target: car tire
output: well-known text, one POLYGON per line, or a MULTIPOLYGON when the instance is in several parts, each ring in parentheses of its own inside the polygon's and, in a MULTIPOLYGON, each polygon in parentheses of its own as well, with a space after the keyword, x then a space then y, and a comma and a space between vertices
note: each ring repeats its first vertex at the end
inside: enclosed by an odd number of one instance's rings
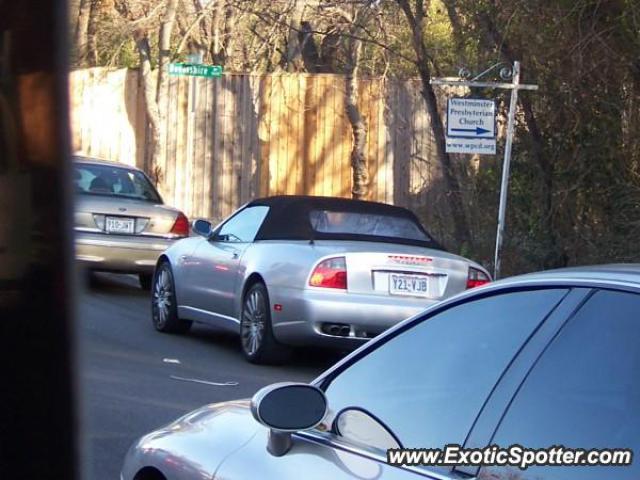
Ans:
POLYGON ((139 279, 139 282, 142 289, 146 291, 150 291, 151 289, 152 284, 153 280, 153 275, 151 274, 140 274, 138 275, 139 279))
POLYGON ((252 285, 246 292, 243 298, 240 325, 240 337, 242 352, 248 361, 255 364, 275 364, 284 362, 289 356, 290 352, 289 348, 277 342, 273 334, 271 320, 269 296, 266 286, 260 282, 252 285))
POLYGON ((158 266, 153 277, 153 286, 151 298, 152 320, 155 329, 164 333, 185 333, 191 328, 192 321, 178 319, 177 308, 177 304, 174 280, 170 264, 165 261, 158 266))

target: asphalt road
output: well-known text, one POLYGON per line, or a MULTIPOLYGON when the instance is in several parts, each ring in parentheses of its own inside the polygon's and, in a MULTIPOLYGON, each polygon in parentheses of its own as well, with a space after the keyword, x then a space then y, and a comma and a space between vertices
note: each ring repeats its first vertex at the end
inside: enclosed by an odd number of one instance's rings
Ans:
POLYGON ((204 404, 249 397, 260 387, 279 381, 309 381, 340 358, 336 353, 312 351, 299 352, 286 366, 257 366, 247 363, 241 355, 237 338, 206 326, 196 324, 187 335, 169 335, 155 332, 150 321, 149 294, 139 289, 136 277, 96 273, 88 285, 81 286, 76 316, 77 325, 80 407, 81 457, 84 461, 82 478, 100 480, 117 479, 125 453, 135 439, 204 404), (216 386, 194 382, 193 380, 221 383, 237 381, 237 385, 216 386))

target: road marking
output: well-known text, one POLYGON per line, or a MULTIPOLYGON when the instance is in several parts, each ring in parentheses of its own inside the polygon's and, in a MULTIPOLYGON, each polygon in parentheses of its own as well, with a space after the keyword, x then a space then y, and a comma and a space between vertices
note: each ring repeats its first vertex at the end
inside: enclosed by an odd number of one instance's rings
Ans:
POLYGON ((163 358, 163 362, 165 363, 174 364, 181 364, 180 360, 175 358, 163 358))
POLYGON ((224 382, 214 382, 203 380, 198 379, 181 377, 173 375, 169 377, 175 380, 191 382, 214 386, 236 386, 240 384, 234 381, 224 382))

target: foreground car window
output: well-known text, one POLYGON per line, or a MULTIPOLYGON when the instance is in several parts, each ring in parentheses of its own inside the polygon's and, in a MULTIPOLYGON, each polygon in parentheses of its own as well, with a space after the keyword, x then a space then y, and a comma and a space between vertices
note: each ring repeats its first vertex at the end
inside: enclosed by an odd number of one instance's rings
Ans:
POLYGON ((153 202, 161 204, 161 200, 149 181, 143 173, 135 170, 131 170, 123 168, 100 165, 83 164, 75 166, 74 181, 76 193, 85 194, 123 197, 153 202))
MULTIPOLYGON (((529 448, 545 448, 556 445, 572 448, 631 448, 635 453, 640 450, 640 356, 640 295, 607 291, 602 291, 595 294, 581 310, 566 325, 528 376, 502 422, 492 442, 505 447, 516 443, 529 448)), ((634 465, 621 467, 573 466, 569 468, 559 467, 530 466, 526 471, 516 471, 512 468, 488 468, 481 471, 480 478, 496 480, 516 478, 520 480, 595 480, 605 479, 628 480, 640 478, 640 462, 634 458, 634 465)))
POLYGON ((333 233, 366 235, 428 241, 431 240, 415 222, 408 218, 366 213, 319 210, 314 210, 309 213, 313 230, 323 233, 333 233))
POLYGON ((334 415, 344 408, 355 406, 363 408, 386 424, 404 446, 410 448, 440 448, 449 443, 463 443, 482 405, 500 376, 519 349, 535 329, 568 291, 562 288, 508 293, 468 302, 448 309, 403 332, 349 367, 335 378, 326 390, 330 408, 334 415))

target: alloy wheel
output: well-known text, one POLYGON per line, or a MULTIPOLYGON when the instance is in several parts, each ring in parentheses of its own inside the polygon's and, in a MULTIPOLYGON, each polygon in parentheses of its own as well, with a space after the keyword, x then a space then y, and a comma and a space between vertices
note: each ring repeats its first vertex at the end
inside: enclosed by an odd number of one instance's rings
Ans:
POLYGON ((241 339, 243 348, 248 355, 253 356, 258 352, 263 341, 265 330, 266 308, 264 296, 259 290, 252 290, 246 298, 243 306, 241 332, 241 339))
POLYGON ((163 328, 168 320, 170 314, 172 289, 170 274, 166 269, 162 269, 158 275, 154 287, 153 296, 153 300, 156 313, 156 321, 158 328, 163 328))

